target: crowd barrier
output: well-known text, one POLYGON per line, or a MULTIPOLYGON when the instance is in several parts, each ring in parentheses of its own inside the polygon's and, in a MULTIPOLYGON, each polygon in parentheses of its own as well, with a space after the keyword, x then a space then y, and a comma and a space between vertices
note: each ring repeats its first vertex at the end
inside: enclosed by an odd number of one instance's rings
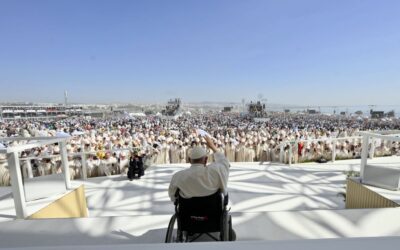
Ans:
MULTIPOLYGON (((325 138, 303 140, 291 140, 285 141, 279 144, 279 158, 275 157, 272 157, 271 161, 275 161, 284 164, 290 165, 304 162, 304 158, 297 156, 299 143, 307 144, 323 142, 328 142, 331 146, 331 151, 327 153, 331 155, 329 160, 333 162, 338 159, 337 154, 337 150, 336 143, 344 141, 353 142, 357 140, 362 144, 363 143, 362 136, 353 136, 349 137, 325 138)), ((66 157, 80 158, 81 164, 81 179, 87 179, 87 163, 88 155, 96 155, 100 152, 113 154, 118 152, 140 150, 138 147, 128 147, 115 150, 84 151, 76 153, 67 153, 66 157)), ((24 163, 27 171, 27 178, 34 178, 33 167, 31 163, 32 160, 36 160, 60 158, 60 153, 51 155, 28 157, 20 157, 19 160, 24 163)), ((369 148, 369 158, 371 158, 382 155, 375 155, 375 144, 373 138, 369 148)), ((397 131, 385 131, 380 133, 395 135, 399 135, 400 131, 396 130, 397 131)), ((0 138, 2 140, 27 140, 27 138, 21 137, 14 138, 0 138)), ((49 137, 38 137, 34 138, 29 138, 30 141, 37 140, 49 139, 49 137)), ((351 156, 345 159, 353 159, 360 158, 360 154, 355 157, 351 156)), ((312 159, 308 159, 307 162, 314 162, 320 159, 317 158, 312 159)), ((328 152, 323 151, 324 153, 328 152)))
MULTIPOLYGON (((336 143, 343 141, 350 141, 360 140, 361 148, 363 147, 363 142, 364 144, 362 133, 361 131, 359 136, 344 137, 330 138, 324 138, 303 140, 289 140, 282 142, 279 146, 280 150, 279 161, 281 163, 290 165, 293 163, 302 163, 298 161, 298 157, 293 157, 298 153, 298 149, 299 143, 310 144, 310 143, 327 142, 331 144, 332 146, 331 156, 330 160, 334 163, 337 158, 337 150, 336 143)), ((392 155, 383 155, 377 154, 376 149, 376 141, 380 138, 371 138, 368 149, 368 157, 371 159, 375 157, 386 156, 392 155)), ((374 131, 370 132, 383 135, 400 136, 400 130, 387 130, 385 131, 374 131)), ((357 157, 349 157, 345 159, 361 159, 361 149, 357 157)), ((320 159, 312 159, 311 161, 315 162, 320 159)), ((400 153, 399 148, 397 153, 400 153)), ((390 141, 389 139, 386 140, 390 141)))

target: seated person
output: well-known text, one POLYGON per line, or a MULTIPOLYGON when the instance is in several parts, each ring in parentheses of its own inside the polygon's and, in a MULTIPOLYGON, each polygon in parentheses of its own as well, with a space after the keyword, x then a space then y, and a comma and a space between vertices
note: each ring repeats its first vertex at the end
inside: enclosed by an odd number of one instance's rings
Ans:
MULTIPOLYGON (((210 196, 220 190, 225 194, 227 194, 227 185, 229 174, 230 164, 223 153, 222 154, 214 144, 210 135, 201 130, 197 132, 204 137, 207 145, 214 153, 214 162, 208 165, 207 164, 207 153, 205 147, 196 146, 191 150, 189 156, 191 165, 189 169, 182 170, 174 174, 171 180, 168 192, 170 198, 174 203, 176 191, 179 189, 180 196, 186 199, 194 197, 201 197, 210 196)), ((235 233, 232 229, 231 234, 233 235, 231 241, 236 239, 235 233)))
POLYGON ((172 202, 175 200, 175 193, 178 188, 180 191, 180 195, 185 198, 209 196, 220 190, 225 194, 227 193, 227 185, 229 174, 230 163, 222 153, 218 151, 211 138, 206 132, 202 131, 208 147, 214 152, 215 162, 207 165, 207 151, 202 147, 197 146, 192 149, 189 156, 191 165, 190 168, 180 171, 174 174, 170 183, 169 190, 169 196, 172 202))

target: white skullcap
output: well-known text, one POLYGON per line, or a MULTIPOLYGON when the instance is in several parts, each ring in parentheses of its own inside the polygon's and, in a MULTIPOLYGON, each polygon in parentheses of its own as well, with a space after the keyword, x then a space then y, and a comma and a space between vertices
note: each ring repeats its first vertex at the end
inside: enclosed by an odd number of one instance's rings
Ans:
POLYGON ((202 147, 196 146, 198 147, 194 147, 191 151, 190 158, 193 160, 199 159, 206 156, 207 155, 206 150, 202 147))

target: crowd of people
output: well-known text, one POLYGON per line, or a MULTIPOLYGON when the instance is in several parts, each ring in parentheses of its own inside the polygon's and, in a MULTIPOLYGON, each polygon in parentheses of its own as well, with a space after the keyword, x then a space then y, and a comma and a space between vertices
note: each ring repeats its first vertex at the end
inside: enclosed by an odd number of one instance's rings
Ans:
MULTIPOLYGON (((317 161, 322 158, 329 160, 332 158, 332 151, 335 146, 337 159, 345 159, 361 157, 361 139, 357 137, 360 131, 371 130, 400 130, 400 119, 395 118, 382 120, 345 116, 271 113, 264 121, 255 121, 251 117, 233 113, 207 113, 183 116, 173 119, 155 116, 100 119, 69 118, 57 121, 36 121, 20 120, 0 122, 0 137, 34 137, 70 135, 66 146, 68 157, 71 179, 82 178, 82 157, 86 158, 87 177, 120 174, 127 174, 131 157, 140 156, 143 160, 144 168, 154 164, 163 164, 188 163, 191 149, 195 146, 202 146, 206 149, 206 141, 195 133, 193 129, 200 128, 206 130, 210 133, 218 150, 224 154, 230 162, 275 162, 279 161, 288 162, 291 155, 291 162, 317 161), (332 142, 324 139, 346 138, 332 142), (321 139, 320 141, 304 142, 311 139, 321 139), (281 149, 284 154, 281 158, 281 149)), ((29 175, 28 166, 32 166, 34 176, 38 176, 61 172, 60 145, 53 144, 20 152, 22 173, 25 178, 29 175)), ((376 141, 375 155, 379 156, 399 154, 399 142, 376 141)), ((0 154, 0 185, 10 185, 10 179, 5 155, 0 154)), ((27 141, 8 142, 0 140, 0 147, 11 147, 27 141)), ((208 150, 209 161, 213 161, 212 152, 208 150)))

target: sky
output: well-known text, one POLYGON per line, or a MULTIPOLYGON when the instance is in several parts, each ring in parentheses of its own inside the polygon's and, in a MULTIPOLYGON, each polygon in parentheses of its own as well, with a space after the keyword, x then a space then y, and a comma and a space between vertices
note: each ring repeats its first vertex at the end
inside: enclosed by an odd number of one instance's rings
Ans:
POLYGON ((400 1, 396 0, 219 0, 107 0, 38 0, 32 1, 0 0, 0 102, 63 102, 63 94, 67 89, 70 102, 86 103, 165 102, 170 98, 179 97, 185 102, 219 101, 224 102, 237 102, 255 100, 261 95, 270 103, 306 105, 400 105, 400 1))

